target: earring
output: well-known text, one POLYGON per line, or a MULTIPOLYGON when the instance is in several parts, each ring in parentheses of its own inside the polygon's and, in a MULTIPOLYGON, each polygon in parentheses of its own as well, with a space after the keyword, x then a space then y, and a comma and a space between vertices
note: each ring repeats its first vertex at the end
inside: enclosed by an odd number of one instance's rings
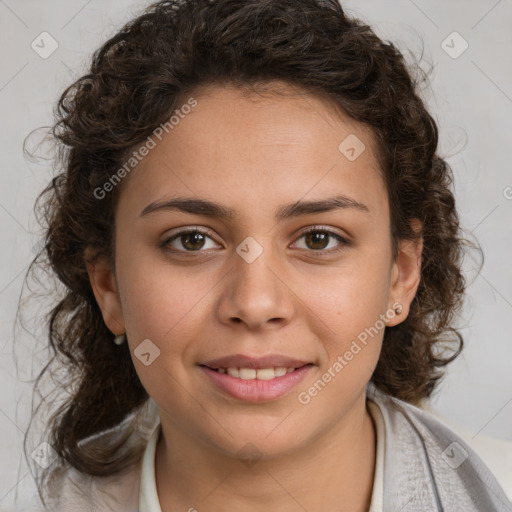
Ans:
POLYGON ((113 340, 116 345, 120 345, 124 343, 126 341, 126 337, 124 332, 123 334, 116 336, 115 336, 113 340))
POLYGON ((395 313, 398 315, 402 313, 402 307, 403 306, 399 305, 395 308, 395 313))

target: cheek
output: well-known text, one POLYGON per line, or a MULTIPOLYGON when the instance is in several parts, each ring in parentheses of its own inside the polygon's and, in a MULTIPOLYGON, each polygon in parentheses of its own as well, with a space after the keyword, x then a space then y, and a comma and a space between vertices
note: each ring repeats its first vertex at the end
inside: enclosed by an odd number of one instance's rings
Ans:
POLYGON ((173 411, 179 417, 190 415, 192 409, 197 416, 201 415, 189 393, 183 391, 189 388, 189 367, 205 334, 200 328, 206 310, 211 311, 212 306, 210 302, 212 295, 207 293, 214 288, 214 280, 193 271, 192 267, 186 270, 174 267, 147 253, 133 251, 130 257, 119 263, 118 270, 123 311, 133 362, 141 383, 159 407, 173 411), (148 366, 138 356, 137 348, 147 346, 145 351, 150 353, 148 366))
POLYGON ((379 356, 383 337, 390 290, 390 260, 384 256, 388 253, 377 246, 373 250, 369 247, 367 251, 358 251, 357 256, 348 260, 345 266, 329 270, 329 275, 317 280, 314 288, 310 286, 311 293, 307 303, 311 309, 327 328, 323 328, 321 336, 326 355, 322 365, 321 372, 329 370, 336 375, 335 379, 328 375, 324 378, 338 382, 332 386, 333 390, 340 386, 349 388, 364 385, 370 378, 379 356))
POLYGON ((361 251, 356 254, 342 266, 338 268, 331 268, 323 275, 318 275, 308 283, 309 295, 309 301, 316 311, 331 322, 334 330, 347 331, 372 325, 381 313, 385 313, 388 302, 391 282, 390 277, 390 263, 382 257, 383 251, 370 251, 366 254, 361 251))
POLYGON ((385 327, 389 288, 389 273, 384 272, 388 266, 376 264, 369 266, 362 263, 351 267, 351 272, 341 272, 324 282, 325 286, 317 288, 315 294, 311 296, 308 304, 315 313, 317 327, 321 324, 321 336, 324 354, 314 379, 309 385, 298 390, 298 402, 314 417, 328 416, 334 422, 339 417, 340 411, 349 410, 355 399, 360 396, 370 379, 379 359, 385 327))
POLYGON ((163 256, 155 255, 155 249, 150 250, 133 250, 129 258, 119 261, 119 274, 123 310, 128 331, 137 338, 154 338, 155 343, 164 345, 173 339, 173 346, 182 337, 175 335, 187 326, 196 313, 204 308, 203 302, 207 301, 208 291, 214 287, 214 279, 211 274, 199 272, 192 267, 180 267, 166 262, 163 256))

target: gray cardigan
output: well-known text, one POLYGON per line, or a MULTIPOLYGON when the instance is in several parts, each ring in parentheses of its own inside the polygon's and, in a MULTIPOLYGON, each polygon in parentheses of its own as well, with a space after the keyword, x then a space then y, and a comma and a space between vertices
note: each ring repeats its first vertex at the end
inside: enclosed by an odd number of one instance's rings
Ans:
POLYGON ((462 439, 429 413, 419 408, 380 392, 372 385, 368 385, 367 397, 378 405, 384 420, 386 433, 384 465, 384 483, 383 512, 512 512, 512 504, 508 499, 493 475, 478 456, 462 439))
MULTIPOLYGON (((428 412, 378 391, 372 384, 367 386, 367 397, 378 406, 384 420, 385 430, 383 512, 512 512, 512 504, 507 498, 494 476, 472 449, 458 436, 428 412)), ((47 509, 53 512, 75 512, 96 511, 137 512, 141 468, 141 464, 125 475, 106 478, 93 478, 82 475, 71 469, 67 478, 63 478, 56 493, 58 499, 47 509)), ((147 424, 137 442, 142 450, 159 420, 156 408, 147 407, 154 412, 142 415, 147 424)), ((15 510, 35 511, 41 508, 22 507, 15 510)))

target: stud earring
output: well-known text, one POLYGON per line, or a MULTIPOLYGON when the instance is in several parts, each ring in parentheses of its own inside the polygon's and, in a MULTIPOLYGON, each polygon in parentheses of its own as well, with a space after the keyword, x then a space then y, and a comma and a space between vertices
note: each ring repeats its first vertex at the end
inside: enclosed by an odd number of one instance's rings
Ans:
POLYGON ((399 305, 395 308, 395 313, 398 315, 402 313, 402 307, 403 306, 399 305))
POLYGON ((124 343, 126 341, 126 337, 124 332, 123 334, 116 336, 115 336, 113 340, 116 345, 120 345, 124 343))

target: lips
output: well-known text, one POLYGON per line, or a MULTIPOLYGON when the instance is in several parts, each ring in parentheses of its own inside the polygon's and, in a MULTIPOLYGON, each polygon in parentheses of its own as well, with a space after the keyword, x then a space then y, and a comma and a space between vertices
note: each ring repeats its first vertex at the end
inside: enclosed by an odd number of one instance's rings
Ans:
POLYGON ((266 402, 280 398, 301 382, 313 368, 314 364, 306 361, 292 358, 282 355, 275 354, 256 358, 243 355, 234 355, 210 360, 198 365, 202 372, 216 388, 234 398, 247 402, 266 402))

